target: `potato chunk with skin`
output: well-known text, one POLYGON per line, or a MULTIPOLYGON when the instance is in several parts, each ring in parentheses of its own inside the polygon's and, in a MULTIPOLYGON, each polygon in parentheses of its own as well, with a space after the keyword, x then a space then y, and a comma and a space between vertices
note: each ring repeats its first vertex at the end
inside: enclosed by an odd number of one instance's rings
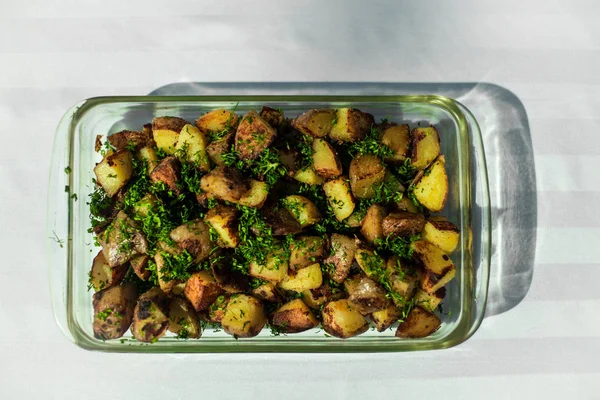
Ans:
POLYGON ((446 293, 446 290, 443 286, 434 293, 429 293, 421 289, 418 289, 414 297, 414 304, 421 307, 426 310, 433 313, 437 308, 444 298, 446 293))
POLYGON ((95 338, 104 340, 115 339, 123 336, 131 324, 133 316, 137 291, 135 287, 131 284, 127 284, 120 286, 115 286, 99 291, 93 295, 93 307, 94 311, 93 330, 95 338))
POLYGON ((271 325, 280 332, 285 333, 299 333, 314 328, 320 324, 310 309, 301 299, 295 299, 283 305, 271 315, 271 325))
POLYGON ((168 328, 170 323, 169 318, 169 298, 158 287, 154 287, 141 295, 138 300, 134 310, 133 323, 131 327, 132 333, 136 340, 143 342, 154 342, 164 335, 168 328))
POLYGON ((207 146, 207 154, 211 162, 218 166, 225 166, 223 159, 223 154, 229 151, 234 140, 234 133, 230 133, 217 140, 210 142, 207 146))
POLYGON ((330 295, 330 288, 325 283, 318 288, 314 289, 306 290, 302 292, 302 298, 306 305, 314 309, 319 309, 321 305, 325 304, 327 302, 330 295))
POLYGON ((396 212, 388 215, 382 220, 382 231, 383 237, 409 237, 421 233, 425 224, 425 217, 421 214, 415 214, 408 212, 396 212))
POLYGON ((460 234, 458 228, 453 224, 443 218, 435 217, 430 219, 425 223, 423 231, 423 239, 424 239, 436 245, 447 253, 452 253, 458 245, 460 234))
POLYGON ((307 236, 298 238, 294 241, 291 247, 290 264, 290 269, 297 270, 320 261, 324 257, 326 244, 324 238, 317 236, 307 236))
POLYGON ((390 303, 386 296, 386 291, 370 278, 362 277, 352 289, 349 293, 349 297, 348 300, 361 314, 366 315, 379 310, 385 309, 390 303))
POLYGON ((136 255, 146 253, 148 249, 148 245, 144 236, 138 231, 133 220, 126 215, 124 211, 119 211, 112 223, 105 231, 98 236, 98 241, 101 245, 104 256, 109 265, 113 267, 124 264, 136 255))
POLYGON ((424 174, 421 178, 415 185, 413 191, 415 198, 424 206, 432 212, 440 212, 444 208, 448 193, 448 180, 445 168, 445 157, 441 154, 430 168, 428 174, 424 174))
POLYGON ((333 301, 326 304, 322 311, 322 325, 324 330, 331 335, 343 339, 359 335, 367 331, 369 326, 368 322, 360 312, 346 299, 333 301))
POLYGON ((309 185, 319 185, 324 182, 324 178, 320 176, 315 172, 314 167, 311 166, 294 172, 293 177, 296 180, 302 183, 305 183, 309 185))
POLYGON ((283 250, 274 250, 266 256, 265 262, 259 262, 255 260, 250 263, 249 270, 249 275, 257 278, 274 282, 279 282, 287 276, 289 265, 284 253, 283 250))
POLYGON ((209 257, 211 251, 214 246, 210 239, 209 228, 204 221, 197 219, 188 222, 179 226, 170 232, 170 238, 175 241, 181 250, 185 250, 194 257, 194 263, 198 264, 205 260, 209 257))
POLYGON ((113 197, 122 188, 126 185, 133 175, 133 167, 131 155, 128 150, 121 150, 106 156, 100 163, 95 166, 94 171, 98 184, 101 186, 109 197, 113 197))
POLYGON ((373 312, 370 316, 378 331, 378 332, 382 332, 389 328, 397 321, 401 318, 402 312, 399 308, 392 304, 389 305, 389 306, 381 310, 373 312))
POLYGON ((315 263, 299 270, 293 273, 290 270, 285 278, 278 283, 278 286, 284 290, 292 291, 300 293, 306 290, 315 289, 321 286, 323 280, 321 268, 319 263, 315 263))
POLYGON ((306 197, 298 195, 291 195, 286 197, 283 203, 284 207, 290 212, 300 225, 303 228, 315 224, 321 220, 321 214, 314 203, 306 197))
POLYGON ((389 274, 388 279, 391 290, 397 295, 392 297, 392 299, 397 306, 403 308, 410 299, 412 299, 418 287, 419 282, 419 278, 414 268, 402 260, 402 263, 397 255, 392 255, 387 261, 386 268, 389 274))
POLYGON ((252 290, 252 295, 264 301, 276 303, 278 302, 282 302, 284 298, 283 297, 276 286, 274 282, 267 282, 257 287, 252 290))
POLYGON ((181 130, 175 150, 183 153, 183 157, 185 161, 196 164, 199 169, 206 172, 210 170, 210 164, 206 149, 208 145, 208 141, 205 134, 196 127, 190 124, 186 124, 181 130))
POLYGON ((196 119, 195 124, 197 128, 206 133, 234 132, 238 125, 239 117, 234 112, 223 109, 215 109, 203 115, 196 119))
POLYGON ((261 110, 259 115, 271 126, 276 129, 280 129, 283 125, 285 121, 284 112, 280 109, 275 109, 265 106, 263 106, 261 110))
POLYGON ((341 177, 327 182, 322 186, 329 204, 330 205, 337 220, 341 221, 350 216, 355 209, 356 203, 351 193, 350 186, 346 177, 341 177))
POLYGON ((322 177, 326 178, 336 178, 342 174, 342 166, 339 157, 333 147, 324 139, 315 138, 312 143, 313 155, 312 154, 313 163, 313 167, 316 173, 322 177))
POLYGON ((231 248, 237 247, 239 243, 239 238, 237 222, 237 211, 235 208, 221 205, 217 205, 217 206, 209 210, 205 217, 205 221, 209 226, 215 230, 219 237, 217 243, 220 247, 231 248))
POLYGON ((383 239, 386 235, 384 234, 383 223, 385 217, 387 213, 385 207, 377 204, 374 204, 369 207, 366 214, 361 228, 361 232, 365 238, 368 242, 373 243, 379 239, 383 239))
POLYGON ((336 116, 336 110, 332 109, 312 109, 302 114, 292 121, 292 126, 299 131, 307 135, 318 138, 322 138, 327 136, 333 126, 333 122, 336 116))
POLYGON ((233 335, 240 338, 248 338, 258 335, 267 322, 263 304, 257 299, 251 296, 241 294, 231 295, 231 297, 225 308, 221 323, 224 331, 229 334, 233 335))
POLYGON ((440 153, 441 148, 440 145, 440 140, 438 132, 435 127, 431 126, 429 127, 420 127, 413 129, 411 134, 412 148, 411 159, 413 167, 420 169, 426 168, 440 153))
POLYGON ((358 198, 373 198, 376 187, 382 183, 385 179, 387 170, 383 165, 380 159, 374 155, 369 154, 365 155, 358 155, 351 161, 349 169, 350 184, 351 186, 353 195, 358 198))
POLYGON ((440 319, 435 315, 417 306, 412 309, 404 321, 399 324, 395 336, 401 338, 422 338, 430 335, 440 327, 441 323, 440 319))
POLYGON ((132 146, 136 149, 149 145, 152 145, 153 139, 151 133, 143 131, 142 132, 136 131, 124 130, 110 135, 107 138, 107 139, 111 146, 115 148, 116 151, 121 150, 126 148, 132 146))
POLYGON ((266 223, 272 230, 272 234, 275 236, 285 236, 289 234, 293 235, 301 232, 302 228, 301 226, 291 213, 286 208, 280 207, 276 204, 272 203, 263 208, 262 214, 266 223))
POLYGON ((160 289, 165 293, 178 295, 184 292, 185 284, 182 280, 172 278, 172 276, 169 267, 169 259, 174 256, 164 251, 162 252, 157 252, 154 257, 154 260, 156 264, 156 273, 160 289))
POLYGON ((360 240, 356 239, 356 244, 355 259, 357 263, 361 269, 369 278, 373 279, 377 279, 377 277, 386 266, 386 262, 380 255, 376 254, 363 243, 360 240))
POLYGON ((269 193, 269 186, 267 183, 251 179, 250 178, 249 183, 249 190, 235 203, 248 207, 261 208, 266 201, 269 193))
POLYGON ((177 297, 171 298, 169 309, 169 325, 168 330, 176 334, 178 338, 186 339, 189 338, 199 338, 202 333, 197 314, 191 306, 184 300, 177 297))
POLYGON ((153 137, 156 144, 157 148, 162 150, 169 154, 173 154, 175 151, 175 147, 178 141, 180 133, 184 126, 188 124, 188 122, 181 118, 175 117, 155 117, 152 122, 152 127, 153 137))
POLYGON ((220 288, 211 272, 207 271, 201 271, 193 274, 186 283, 183 294, 197 312, 203 311, 208 309, 210 305, 214 303, 218 297, 225 292, 220 288))
POLYGON ((411 244, 415 257, 420 260, 423 266, 423 273, 421 274, 420 283, 421 288, 429 293, 434 293, 454 278, 456 271, 454 264, 445 252, 436 246, 424 240, 419 240, 411 244))
POLYGON ((156 151, 151 147, 143 147, 138 150, 137 154, 138 158, 139 158, 145 162, 147 166, 147 173, 151 173, 158 164, 160 160, 156 151))
POLYGON ((151 276, 151 272, 148 268, 148 264, 149 256, 144 254, 133 257, 130 261, 130 265, 135 273, 141 280, 146 281, 151 276))
POLYGON ((180 178, 180 164, 176 157, 170 156, 165 158, 155 167, 150 175, 151 180, 155 183, 161 182, 165 184, 167 188, 177 194, 181 193, 178 183, 180 178))
POLYGON ((357 109, 351 108, 339 108, 336 113, 336 117, 332 128, 329 133, 329 137, 340 142, 356 142, 364 139, 374 123, 374 118, 371 114, 365 113, 357 109))
POLYGON ((391 149, 393 153, 390 157, 386 158, 386 161, 391 162, 400 162, 405 160, 409 154, 409 150, 411 139, 409 127, 407 124, 400 125, 390 124, 383 127, 380 139, 381 143, 391 149))
POLYGON ((241 160, 254 160, 268 147, 269 147, 277 135, 277 131, 255 111, 252 110, 247 112, 241 120, 236 131, 235 140, 235 149, 238 155, 241 160))
POLYGON ((248 183, 237 169, 229 167, 218 167, 202 177, 200 181, 201 189, 208 194, 219 199, 232 202, 237 202, 249 191, 249 185, 248 183))
POLYGON ((334 265, 335 271, 331 277, 336 283, 342 283, 347 277, 355 257, 356 245, 355 240, 349 237, 335 233, 330 236, 330 242, 331 254, 325 261, 325 263, 330 263, 334 265))
POLYGON ((119 284, 125 275, 127 268, 126 264, 121 265, 111 268, 106 260, 102 251, 99 251, 93 261, 89 277, 89 283, 93 288, 97 292, 101 290, 106 289, 119 284))

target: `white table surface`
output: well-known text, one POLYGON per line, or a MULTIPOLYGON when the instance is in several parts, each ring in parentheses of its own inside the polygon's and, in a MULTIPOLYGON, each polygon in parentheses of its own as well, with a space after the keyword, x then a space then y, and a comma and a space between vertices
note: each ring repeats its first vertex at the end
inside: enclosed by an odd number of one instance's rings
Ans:
MULTIPOLYGON (((272 3, 264 1, 221 1, 217 2, 122 0, 90 1, 57 0, 3 1, 0 5, 0 235, 0 399, 198 398, 373 398, 388 394, 399 398, 518 399, 600 399, 600 289, 600 215, 596 209, 600 199, 600 5, 594 1, 424 1, 409 3, 375 1, 321 2, 316 0, 272 3), (493 82, 510 90, 522 101, 527 114, 533 150, 537 205, 537 228, 528 227, 526 235, 534 234, 535 259, 525 277, 494 274, 490 290, 511 292, 511 279, 527 283, 512 306, 491 311, 473 338, 450 350, 403 354, 317 355, 313 354, 205 355, 151 355, 105 354, 81 350, 63 337, 53 321, 47 281, 45 217, 48 169, 54 130, 62 114, 74 103, 91 96, 145 94, 164 84, 189 81, 493 82)), ((503 193, 492 187, 492 205, 500 209, 503 193)), ((519 168, 519 156, 501 168, 519 168)), ((517 181, 502 186, 525 192, 517 181)), ((492 268, 503 263, 495 253, 492 268)), ((490 147, 491 163, 498 159, 490 147)))

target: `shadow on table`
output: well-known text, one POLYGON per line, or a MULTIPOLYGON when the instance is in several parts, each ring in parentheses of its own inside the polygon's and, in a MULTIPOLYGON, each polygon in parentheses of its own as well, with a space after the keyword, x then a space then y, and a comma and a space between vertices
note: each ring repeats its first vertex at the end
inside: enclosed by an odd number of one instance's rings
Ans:
MULTIPOLYGON (((531 136, 526 111, 518 97, 506 88, 490 83, 357 83, 335 82, 295 82, 291 83, 172 83, 153 90, 149 95, 265 95, 269 94, 288 95, 390 95, 413 94, 439 94, 456 99, 472 112, 479 123, 486 154, 492 209, 492 252, 490 281, 486 316, 496 315, 507 311, 518 305, 528 292, 533 278, 537 223, 537 200, 535 168, 531 136)), ((474 202, 473 217, 475 222, 481 219, 481 206, 474 202)), ((480 182, 474 182, 475 188, 480 182)))

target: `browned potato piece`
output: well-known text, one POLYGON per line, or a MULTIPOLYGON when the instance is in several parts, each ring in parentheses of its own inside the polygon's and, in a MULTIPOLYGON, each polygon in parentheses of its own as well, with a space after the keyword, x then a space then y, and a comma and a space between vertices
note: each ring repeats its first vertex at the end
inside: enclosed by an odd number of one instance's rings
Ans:
POLYGON ((247 112, 241 120, 238 126, 235 137, 235 149, 238 155, 241 160, 254 160, 271 144, 277 135, 277 131, 255 111, 252 110, 247 112))
POLYGON ((210 161, 206 149, 208 145, 208 141, 206 134, 191 124, 186 124, 181 131, 175 149, 178 153, 182 153, 183 159, 188 162, 193 163, 201 170, 206 172, 210 170, 210 161))
POLYGON ((151 272, 148 268, 148 264, 149 256, 144 254, 133 257, 130 261, 130 264, 134 272, 141 280, 145 281, 151 276, 151 272))
POLYGON ((355 259, 357 263, 361 269, 369 278, 376 279, 378 273, 386 267, 386 263, 384 259, 379 255, 374 253, 374 251, 365 246, 360 240, 356 239, 356 244, 355 259))
POLYGON ((100 163, 95 166, 94 171, 98 184, 101 186, 109 197, 113 197, 122 188, 128 183, 133 174, 133 167, 131 155, 128 150, 120 150, 104 157, 104 158, 100 163))
POLYGON ((380 140, 382 144, 390 148, 393 152, 392 156, 385 160, 389 162, 400 162, 405 160, 409 154, 409 149, 411 138, 408 124, 398 125, 393 124, 386 126, 382 129, 382 133, 380 137, 380 140))
POLYGON ((126 284, 121 286, 114 286, 110 288, 99 291, 93 295, 93 303, 94 315, 93 326, 94 336, 99 339, 106 340, 119 338, 125 333, 131 324, 137 293, 136 287, 131 284, 126 284))
POLYGON ((317 138, 321 138, 327 136, 333 126, 333 122, 336 116, 336 111, 333 109, 312 109, 302 114, 292 121, 292 126, 299 131, 303 133, 317 138))
POLYGON ((221 205, 217 205, 217 206, 209 210, 205 217, 205 222, 216 231, 219 237, 217 243, 220 247, 229 248, 234 248, 238 246, 239 242, 239 238, 237 220, 237 210, 232 207, 221 205))
POLYGON ((396 206, 399 211, 402 211, 414 213, 419 213, 419 211, 417 207, 413 202, 408 196, 404 195, 400 200, 395 203, 396 206))
POLYGON ((448 180, 445 168, 445 157, 441 154, 430 168, 428 174, 424 174, 420 180, 416 184, 413 190, 415 198, 424 206, 432 212, 440 212, 444 208, 448 193, 448 180))
POLYGON ((162 291, 167 294, 173 294, 178 295, 183 293, 185 286, 185 282, 177 279, 173 279, 171 272, 168 267, 168 258, 173 256, 164 250, 163 252, 157 252, 154 257, 154 260, 156 264, 156 270, 159 286, 162 291))
POLYGON ((355 285, 353 285, 349 291, 349 296, 348 300, 350 304, 356 308, 361 314, 366 315, 379 310, 385 309, 390 303, 386 296, 386 291, 375 282, 373 280, 363 276, 355 285))
POLYGON ((419 283, 419 278, 414 268, 406 262, 401 262, 397 255, 392 255, 388 260, 386 266, 389 275, 388 279, 393 292, 400 296, 392 296, 392 299, 397 306, 403 308, 406 304, 414 295, 419 283))
POLYGON ((145 131, 141 132, 137 131, 124 130, 113 134, 107 137, 109 143, 113 147, 118 151, 126 148, 131 145, 133 145, 135 149, 138 149, 145 146, 152 145, 153 140, 151 132, 145 131))
POLYGON ((344 221, 346 225, 353 228, 357 228, 362 226, 364 221, 365 215, 363 212, 355 211, 347 218, 344 221))
POLYGON ((290 268, 294 270, 297 270, 320 261, 325 256, 325 241, 322 237, 316 236, 308 236, 304 237, 300 237, 291 245, 290 268))
POLYGON ((126 215, 123 211, 119 211, 112 223, 105 231, 98 236, 98 240, 101 245, 104 256, 109 265, 113 267, 124 264, 136 255, 146 253, 148 247, 146 239, 136 228, 133 220, 126 215))
POLYGON ((145 162, 147 166, 147 173, 151 173, 158 164, 160 160, 156 151, 151 147, 141 147, 137 152, 137 157, 145 162))
POLYGON ((330 292, 330 288, 326 283, 315 289, 306 290, 302 292, 302 298, 306 305, 314 309, 319 309, 321 305, 325 304, 328 300, 331 294, 330 292))
POLYGON ((249 183, 249 190, 235 203, 248 207, 261 208, 266 201, 269 193, 269 186, 267 183, 251 179, 250 178, 249 183))
POLYGON ((230 263, 226 260, 220 260, 220 261, 212 263, 211 268, 215 279, 218 285, 227 293, 238 293, 247 291, 249 286, 249 280, 248 276, 236 270, 231 269, 230 263))
POLYGON ((283 250, 279 249, 280 250, 274 250, 266 256, 265 262, 261 263, 255 260, 250 263, 248 274, 257 278, 274 282, 278 282, 284 279, 287 275, 289 265, 283 250))
POLYGON ((283 203, 284 207, 290 212, 302 228, 315 224, 321 220, 321 214, 314 203, 306 197, 298 195, 291 195, 286 197, 283 203))
POLYGON ((101 250, 94 259, 89 276, 89 283, 93 288, 97 292, 101 290, 109 288, 120 283, 124 276, 127 270, 127 265, 125 264, 111 268, 106 259, 103 252, 101 250))
POLYGON ((263 106, 261 110, 260 115, 269 125, 278 130, 283 124, 285 120, 283 111, 275 109, 265 106, 263 106))
POLYGON ((330 278, 337 283, 342 283, 347 277, 355 257, 356 245, 355 240, 346 236, 335 233, 331 235, 330 240, 331 254, 324 262, 334 264, 335 272, 330 278))
POLYGON ((203 115, 196 119, 195 124, 197 128, 206 133, 216 133, 233 131, 237 128, 239 117, 234 112, 223 109, 215 109, 203 115))
POLYGON ((286 172, 287 176, 293 177, 295 173, 297 168, 297 164, 299 156, 297 151, 292 149, 282 148, 284 149, 277 149, 277 153, 279 157, 281 164, 286 168, 286 172))
POLYGON ((420 307, 416 306, 411 310, 406 318, 398 327, 395 336, 401 338, 422 338, 430 335, 440 327, 441 323, 440 319, 435 315, 427 311, 420 307))
POLYGON ((300 293, 306 290, 315 289, 321 286, 323 282, 322 272, 319 263, 315 263, 299 270, 294 273, 292 271, 288 271, 288 275, 281 280, 278 284, 279 287, 284 290, 300 293))
POLYGON ((402 312, 399 308, 392 304, 389 305, 389 306, 381 310, 373 312, 371 315, 371 318, 376 327, 378 332, 382 332, 390 327, 397 321, 401 318, 402 312))
POLYGON ((203 191, 219 199, 232 202, 237 202, 249 191, 249 184, 244 179, 241 174, 237 169, 228 167, 217 167, 201 178, 200 184, 203 191))
POLYGON ((272 234, 275 236, 284 236, 289 234, 293 235, 301 232, 302 227, 290 212, 285 208, 279 207, 275 204, 269 204, 271 205, 265 206, 262 213, 266 223, 272 230, 272 234))
POLYGON ((426 168, 440 153, 441 148, 440 145, 440 140, 438 132, 435 127, 432 126, 428 127, 420 127, 413 129, 411 134, 412 148, 411 158, 412 164, 415 168, 422 169, 426 168))
POLYGON ((311 166, 294 172, 293 178, 302 183, 305 183, 309 185, 319 185, 324 182, 324 178, 320 176, 315 172, 314 167, 311 166))
POLYGON ((384 181, 386 174, 386 170, 378 156, 367 154, 365 155, 359 155, 354 158, 350 164, 349 171, 350 183, 353 195, 358 198, 372 198, 375 194, 375 188, 384 181))
POLYGON ((368 242, 373 243, 378 239, 383 239, 386 235, 384 234, 383 223, 385 217, 387 213, 385 207, 377 204, 372 204, 369 208, 365 217, 362 225, 361 232, 365 238, 368 242))
POLYGON ((180 164, 177 158, 173 156, 169 156, 161 161, 152 171, 150 175, 151 180, 156 183, 161 182, 165 184, 168 188, 176 194, 179 194, 181 191, 178 184, 180 176, 180 164))
POLYGON ((296 333, 305 331, 314 328, 320 324, 310 309, 301 299, 294 299, 277 309, 271 316, 271 325, 280 332, 285 333, 296 333))
POLYGON ((444 251, 433 244, 424 240, 419 240, 411 244, 411 247, 414 251, 415 256, 420 260, 423 266, 423 273, 421 274, 420 283, 421 288, 429 293, 434 293, 453 279, 456 273, 455 267, 452 261, 444 251))
POLYGON ((199 338, 202 333, 198 316, 190 305, 183 299, 175 297, 171 299, 169 311, 169 325, 168 330, 176 334, 178 338, 186 339, 189 338, 199 338))
POLYGON ((334 140, 342 142, 356 142, 364 139, 374 123, 374 119, 372 115, 353 108, 341 108, 337 110, 333 126, 328 135, 334 140))
POLYGON ((368 330, 369 325, 367 321, 359 311, 346 299, 333 301, 326 304, 322 311, 322 325, 324 330, 331 335, 343 339, 359 335, 368 330))
POLYGON ((340 176, 342 173, 342 166, 339 157, 333 147, 324 139, 315 138, 312 143, 313 155, 312 157, 313 161, 313 167, 316 173, 322 177, 327 178, 334 178, 340 176))
POLYGON ((263 328, 267 321, 263 305, 259 300, 251 296, 240 294, 234 294, 230 299, 225 308, 221 323, 224 331, 229 334, 242 338, 247 338, 256 336, 263 328))
POLYGON ((208 309, 210 305, 214 303, 219 296, 223 294, 223 290, 220 288, 211 272, 207 271, 201 271, 193 274, 186 283, 183 294, 196 311, 200 312, 208 309))
POLYGON ((283 297, 279 292, 276 286, 273 282, 267 282, 257 287, 252 290, 252 295, 262 300, 269 302, 273 302, 275 303, 283 301, 283 297))
POLYGON ((447 253, 452 253, 458 245, 460 234, 458 229, 455 225, 441 217, 433 217, 425 223, 423 231, 423 239, 424 239, 436 245, 447 253))
POLYGON ((163 150, 168 154, 173 154, 175 150, 175 147, 179 138, 180 133, 184 126, 188 124, 186 120, 176 117, 155 117, 152 122, 152 128, 153 138, 156 143, 157 148, 163 150))
POLYGON ((394 212, 382 219, 382 233, 383 237, 395 237, 399 236, 404 237, 409 237, 421 233, 425 224, 425 217, 421 214, 416 214, 408 212, 394 212))
POLYGON ((218 166, 225 166, 223 159, 223 154, 229 151, 234 139, 234 133, 230 133, 217 140, 210 142, 207 146, 206 151, 209 158, 211 162, 218 166))
POLYGON ((136 340, 143 342, 154 342, 164 335, 169 326, 169 298, 158 287, 154 287, 140 296, 135 307, 131 329, 132 333, 136 340))
POLYGON ((146 218, 153 208, 157 203, 156 197, 152 194, 148 193, 137 202, 133 207, 134 215, 142 217, 142 218, 146 218))
POLYGON ((336 179, 330 180, 323 185, 323 189, 327 198, 328 202, 332 209, 335 216, 338 221, 342 221, 351 215, 354 211, 356 204, 355 200, 351 192, 347 177, 343 176, 336 179))
POLYGON ((193 220, 181 225, 170 232, 170 238, 176 242, 181 250, 185 250, 194 257, 194 263, 198 264, 205 260, 209 257, 211 251, 214 246, 210 239, 209 228, 204 221, 197 219, 198 220, 193 220))
POLYGON ((220 324, 222 319, 225 312, 225 308, 229 300, 229 295, 220 295, 215 301, 211 306, 210 304, 208 315, 211 322, 220 324))
POLYGON ((443 286, 434 293, 429 293, 421 289, 418 289, 414 297, 414 304, 419 306, 432 313, 435 311, 444 298, 446 293, 446 290, 443 286))

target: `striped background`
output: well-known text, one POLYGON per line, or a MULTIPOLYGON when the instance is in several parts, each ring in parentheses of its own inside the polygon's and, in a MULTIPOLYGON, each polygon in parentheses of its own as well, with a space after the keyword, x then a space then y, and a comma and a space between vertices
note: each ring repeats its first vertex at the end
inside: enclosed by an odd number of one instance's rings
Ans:
MULTIPOLYGON (((1 1, 0 6, 0 180, 0 255, 0 398, 104 398, 107 392, 126 398, 156 398, 192 396, 318 398, 347 398, 416 392, 423 397, 504 399, 513 398, 599 399, 600 309, 600 214, 595 210, 600 200, 600 8, 596 1, 543 1, 419 2, 301 1, 269 4, 265 1, 173 2, 145 1, 1 1), (65 110, 81 99, 99 95, 144 94, 167 83, 193 81, 332 81, 428 82, 492 82, 511 90, 525 106, 533 148, 537 206, 510 202, 532 188, 522 187, 519 180, 503 181, 507 171, 530 172, 516 147, 507 155, 491 128, 486 140, 494 209, 508 208, 508 213, 495 212, 497 227, 503 215, 525 215, 537 211, 537 228, 527 227, 518 218, 494 233, 504 240, 536 234, 533 270, 502 264, 501 254, 494 255, 491 288, 495 307, 471 341, 451 350, 411 354, 343 355, 197 355, 146 356, 88 353, 68 343, 55 327, 50 308, 45 255, 45 218, 47 173, 54 129, 65 110), (505 311, 499 302, 523 298, 512 308, 505 311)), ((503 133, 507 127, 493 124, 511 119, 498 114, 472 99, 483 114, 476 117, 503 133)), ((519 257, 524 241, 507 245, 513 260, 519 257)))

